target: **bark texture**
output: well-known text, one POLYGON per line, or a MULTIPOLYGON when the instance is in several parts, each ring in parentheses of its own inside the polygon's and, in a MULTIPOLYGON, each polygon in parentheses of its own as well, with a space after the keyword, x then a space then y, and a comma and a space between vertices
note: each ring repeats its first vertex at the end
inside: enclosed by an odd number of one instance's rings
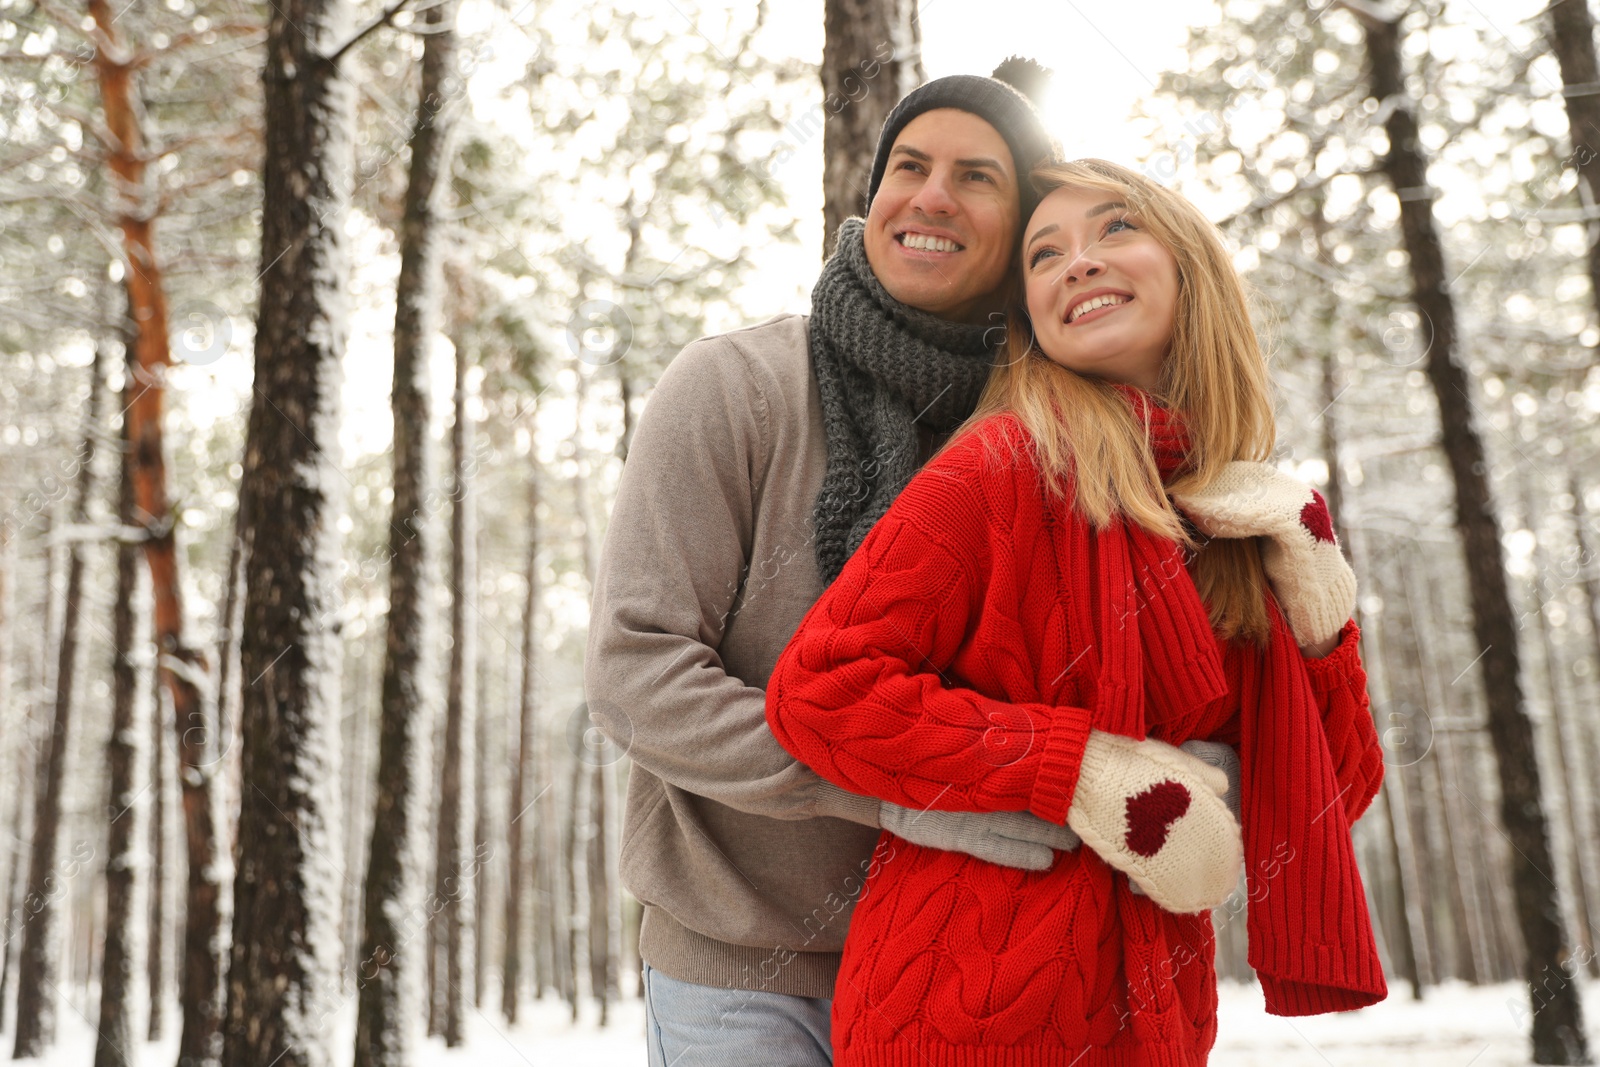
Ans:
POLYGON ((447 184, 448 130, 439 120, 446 112, 442 86, 453 65, 455 2, 448 0, 427 10, 421 94, 415 122, 401 236, 401 265, 397 284, 392 407, 394 422, 394 492, 389 544, 390 602, 381 693, 376 793, 365 886, 364 929, 357 979, 359 994, 354 1067, 400 1067, 411 1063, 429 921, 441 902, 418 907, 430 799, 432 732, 438 716, 434 670, 433 585, 428 572, 430 520, 438 502, 430 488, 432 447, 428 432, 428 351, 437 328, 441 238, 438 201, 447 184))
POLYGON ((352 180, 352 89, 329 56, 349 30, 343 0, 283 0, 269 9, 264 77, 266 130, 260 296, 255 342, 255 380, 240 495, 245 521, 246 589, 241 649, 241 796, 231 964, 228 974, 224 1061, 231 1067, 327 1067, 334 1062, 332 1018, 342 1005, 338 980, 341 817, 338 797, 341 646, 337 625, 335 585, 344 475, 339 469, 340 392, 347 327, 345 220, 352 180))

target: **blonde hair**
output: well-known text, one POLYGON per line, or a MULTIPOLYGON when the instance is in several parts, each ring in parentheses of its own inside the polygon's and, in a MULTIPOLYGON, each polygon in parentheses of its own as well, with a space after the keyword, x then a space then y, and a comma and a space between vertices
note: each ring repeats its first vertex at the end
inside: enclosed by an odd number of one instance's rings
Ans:
MULTIPOLYGON (((1274 445, 1275 425, 1265 358, 1250 319, 1244 288, 1215 227, 1184 198, 1128 169, 1099 159, 1036 166, 1031 177, 1042 199, 1058 187, 1104 190, 1125 202, 1142 227, 1173 254, 1179 278, 1172 338, 1153 396, 1181 415, 1191 441, 1188 468, 1169 488, 1179 490, 1203 488, 1229 460, 1267 460, 1274 445)), ((1070 371, 1038 350, 1018 283, 1009 309, 1001 362, 991 374, 975 410, 954 437, 988 416, 1010 411, 1033 437, 1034 461, 1053 500, 1072 499, 1072 506, 1098 530, 1122 519, 1191 549, 1197 548, 1167 496, 1150 444, 1148 429, 1112 382, 1070 371)), ((1215 630, 1223 639, 1242 636, 1264 644, 1270 629, 1265 580, 1255 539, 1214 539, 1198 547, 1193 574, 1215 630)))

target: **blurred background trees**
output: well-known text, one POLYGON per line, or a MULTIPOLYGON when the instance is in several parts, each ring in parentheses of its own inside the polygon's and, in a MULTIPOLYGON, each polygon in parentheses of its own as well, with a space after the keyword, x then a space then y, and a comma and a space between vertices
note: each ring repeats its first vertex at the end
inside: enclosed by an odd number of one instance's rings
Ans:
MULTIPOLYGON (((539 1001, 602 1019, 637 992, 637 906, 615 881, 627 752, 589 722, 580 683, 591 574, 634 421, 665 364, 692 338, 804 307, 819 255, 860 199, 882 115, 924 72, 921 28, 909 3, 826 1, 820 54, 797 59, 768 3, 374 2, 357 8, 204 0, 126 7, 0 0, 0 771, 0 891, 6 903, 0 1022, 17 1054, 49 1054, 65 1006, 100 1025, 99 1063, 128 1063, 145 1040, 176 1039, 184 1062, 288 1062, 407 1061, 406 1024, 456 1044, 471 1013, 514 1025, 539 1001), (300 1016, 284 1019, 256 987, 282 981, 299 991, 300 1016), (315 67, 327 107, 305 105, 315 67)), ((1600 915, 1600 429, 1597 308, 1593 27, 1583 0, 1493 19, 1471 4, 1225 1, 1206 11, 1132 119, 1146 150, 1130 164, 1192 196, 1221 226, 1253 288, 1280 395, 1280 462, 1326 491, 1362 583, 1363 650, 1389 769, 1382 800, 1355 831, 1389 974, 1418 997, 1441 982, 1522 982, 1539 1062, 1579 1062, 1584 1051, 1571 977, 1600 974, 1593 923, 1600 915)), ((1092 41, 1040 41, 1018 26, 1017 48, 1056 68, 1061 129, 1093 94, 1074 62, 1092 41)), ((1239 911, 1217 913, 1221 973, 1248 981, 1239 911)))

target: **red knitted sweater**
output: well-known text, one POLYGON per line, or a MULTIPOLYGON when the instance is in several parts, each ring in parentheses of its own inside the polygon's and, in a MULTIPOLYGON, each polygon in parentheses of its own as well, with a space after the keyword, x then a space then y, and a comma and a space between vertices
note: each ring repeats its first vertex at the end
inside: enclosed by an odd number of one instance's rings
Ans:
MULTIPOLYGON (((1379 788, 1382 765, 1351 622, 1330 656, 1304 659, 1275 606, 1268 648, 1216 639, 1177 544, 1124 523, 1098 533, 1069 510, 1046 501, 1021 423, 1001 414, 958 438, 911 482, 803 621, 769 678, 766 715, 788 751, 838 786, 919 810, 1024 811, 1064 824, 1090 728, 1179 743, 1196 737, 1240 747, 1248 892, 1214 914, 1227 922, 1246 910, 1250 957, 1273 1013, 1292 1015, 1351 1009, 1378 1001, 1386 992, 1348 831, 1379 788)), ((885 832, 852 919, 833 1003, 835 1065, 1184 1065, 1204 1063, 1217 1033, 1213 916, 1165 913, 1086 847, 1058 853, 1051 869, 1031 873, 909 843, 885 832)), ((1181 462, 1182 428, 1151 404, 1153 443, 1165 477, 1181 462)))

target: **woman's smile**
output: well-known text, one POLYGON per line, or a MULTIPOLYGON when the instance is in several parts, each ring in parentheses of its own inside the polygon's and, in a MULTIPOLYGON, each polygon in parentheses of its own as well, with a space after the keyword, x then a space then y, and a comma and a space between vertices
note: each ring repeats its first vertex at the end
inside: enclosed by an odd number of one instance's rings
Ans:
POLYGON ((1114 310, 1123 307, 1134 300, 1132 294, 1117 290, 1097 289, 1084 294, 1069 305, 1065 320, 1068 325, 1076 325, 1090 321, 1095 321, 1114 310))

